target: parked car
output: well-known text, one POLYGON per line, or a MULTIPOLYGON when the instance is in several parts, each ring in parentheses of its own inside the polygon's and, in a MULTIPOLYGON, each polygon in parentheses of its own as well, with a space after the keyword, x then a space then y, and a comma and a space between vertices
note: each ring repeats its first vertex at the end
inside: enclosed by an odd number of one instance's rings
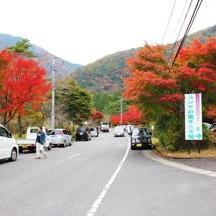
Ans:
POLYGON ((127 125, 126 128, 127 133, 130 135, 132 134, 132 131, 134 127, 133 125, 127 125))
POLYGON ((213 123, 209 130, 211 131, 209 132, 216 133, 216 123, 213 123))
POLYGON ((98 137, 99 135, 99 130, 95 127, 91 127, 90 129, 90 133, 91 137, 98 137))
POLYGON ((76 134, 76 141, 80 141, 82 140, 87 141, 91 140, 91 136, 89 128, 85 127, 81 127, 77 129, 76 134))
MULTIPOLYGON (((32 151, 36 151, 36 140, 37 134, 39 130, 39 127, 35 126, 36 127, 28 127, 27 130, 26 135, 26 139, 17 139, 17 141, 19 148, 19 152, 23 152, 25 150, 32 151)), ((43 132, 45 133, 46 137, 46 139, 45 146, 44 146, 46 150, 51 150, 51 141, 49 135, 47 134, 47 130, 44 126, 43 128, 43 132)))
POLYGON ((109 132, 109 123, 107 122, 101 122, 100 126, 100 130, 103 132, 109 132))
POLYGON ((152 145, 151 132, 146 128, 133 128, 131 138, 131 150, 146 149, 152 149, 153 146, 152 145))
POLYGON ((53 147, 62 147, 71 146, 72 144, 72 136, 70 131, 65 129, 56 129, 52 130, 49 134, 51 135, 49 135, 52 148, 53 147))
POLYGON ((10 159, 12 161, 16 161, 18 156, 18 146, 15 139, 7 128, 2 125, 0 125, 0 160, 6 159, 10 159))
POLYGON ((114 129, 114 137, 124 137, 125 136, 124 131, 124 127, 122 126, 116 126, 114 129))
POLYGON ((203 125, 209 132, 213 126, 212 124, 204 122, 203 125))

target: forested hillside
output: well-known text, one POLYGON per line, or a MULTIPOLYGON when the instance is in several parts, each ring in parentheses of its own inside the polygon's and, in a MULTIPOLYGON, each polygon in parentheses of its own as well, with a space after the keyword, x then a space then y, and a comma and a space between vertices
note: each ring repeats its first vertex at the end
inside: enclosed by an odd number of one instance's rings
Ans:
POLYGON ((75 79, 81 86, 86 88, 94 92, 103 91, 113 92, 121 90, 123 86, 122 79, 123 78, 128 76, 128 71, 127 66, 125 60, 132 56, 133 56, 137 49, 132 49, 130 50, 124 51, 109 55, 93 63, 83 67, 75 71, 75 73, 71 75, 75 78, 75 79))
MULTIPOLYGON (((75 79, 81 86, 86 88, 94 92, 110 92, 121 91, 123 86, 122 79, 128 76, 128 71, 126 61, 129 57, 133 56, 138 49, 133 49, 125 51, 119 52, 105 57, 75 71, 76 72, 72 75, 75 79)), ((193 40, 197 38, 204 42, 207 38, 211 37, 216 36, 216 25, 190 35, 186 40, 186 44, 189 44, 193 40)))
MULTIPOLYGON (((32 46, 30 49, 35 56, 37 61, 38 62, 42 64, 47 70, 48 74, 47 73, 48 78, 51 77, 51 70, 52 58, 52 54, 40 47, 33 44, 31 44, 32 46)), ((57 68, 56 78, 59 79, 60 79, 69 74, 75 70, 81 67, 81 65, 72 63, 62 59, 61 60, 63 64, 59 65, 57 68)), ((0 34, 0 50, 1 50, 16 44, 18 42, 22 40, 23 38, 10 35, 6 34, 0 34)))

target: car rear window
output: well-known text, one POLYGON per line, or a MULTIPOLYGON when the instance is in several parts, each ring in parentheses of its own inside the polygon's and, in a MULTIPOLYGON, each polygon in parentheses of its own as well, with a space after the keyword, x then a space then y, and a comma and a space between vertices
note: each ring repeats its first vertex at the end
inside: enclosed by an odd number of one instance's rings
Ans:
POLYGON ((52 132, 52 130, 48 130, 46 131, 47 135, 52 135, 53 130, 52 132))
POLYGON ((140 135, 149 135, 149 133, 147 129, 143 128, 134 128, 132 134, 133 135, 135 136, 140 135))
POLYGON ((85 132, 86 130, 86 128, 79 128, 78 131, 81 132, 85 132))
POLYGON ((90 128, 90 131, 96 131, 98 129, 94 128, 90 128))
POLYGON ((30 133, 38 133, 38 129, 36 128, 32 129, 30 129, 30 133))
POLYGON ((62 131, 60 130, 56 130, 52 132, 52 135, 61 135, 62 133, 62 131))

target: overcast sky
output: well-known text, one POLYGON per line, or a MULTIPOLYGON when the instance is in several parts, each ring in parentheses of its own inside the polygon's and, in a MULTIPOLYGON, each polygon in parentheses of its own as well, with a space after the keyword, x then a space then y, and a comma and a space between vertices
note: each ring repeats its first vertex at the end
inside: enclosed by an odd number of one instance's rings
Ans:
MULTIPOLYGON (((177 0, 176 6, 170 27, 164 42, 162 39, 174 0, 5 0, 1 2, 0 21, 1 19, 0 32, 3 33, 28 38, 31 42, 42 47, 48 51, 58 56, 75 63, 86 64, 94 61, 108 54, 132 48, 140 47, 144 45, 145 40, 149 43, 158 43, 174 41, 176 37, 186 10, 189 4, 190 0, 177 0)), ((216 24, 216 0, 204 0, 191 31, 193 32, 216 24)))

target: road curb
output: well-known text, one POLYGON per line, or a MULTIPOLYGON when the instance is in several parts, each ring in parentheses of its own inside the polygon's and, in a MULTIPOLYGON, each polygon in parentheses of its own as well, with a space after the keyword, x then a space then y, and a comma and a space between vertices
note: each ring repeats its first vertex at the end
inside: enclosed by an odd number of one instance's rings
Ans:
POLYGON ((146 153, 148 152, 143 151, 143 156, 161 164, 167 166, 178 169, 183 171, 188 172, 195 174, 203 175, 211 177, 216 178, 216 172, 208 170, 205 170, 203 169, 190 166, 184 164, 169 160, 163 158, 159 156, 153 151, 146 153))

